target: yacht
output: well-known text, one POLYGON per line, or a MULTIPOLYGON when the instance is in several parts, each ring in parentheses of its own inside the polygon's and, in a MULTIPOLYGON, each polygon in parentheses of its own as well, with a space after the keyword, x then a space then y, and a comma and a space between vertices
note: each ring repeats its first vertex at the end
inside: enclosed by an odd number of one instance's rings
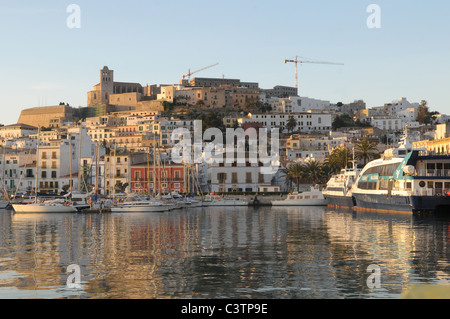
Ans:
POLYGON ((130 195, 122 202, 117 203, 111 207, 111 212, 114 213, 139 212, 167 212, 174 206, 170 204, 166 204, 161 201, 148 199, 137 195, 130 195))
POLYGON ((405 136, 397 149, 386 149, 382 158, 370 162, 364 167, 352 189, 352 194, 356 210, 388 212, 399 212, 404 213, 446 211, 450 211, 450 155, 439 155, 433 154, 424 149, 414 149, 405 136))
POLYGON ((288 195, 286 199, 282 200, 272 201, 272 206, 326 206, 327 202, 321 190, 320 189, 319 185, 314 185, 316 186, 311 186, 310 190, 302 193, 295 192, 288 195))
POLYGON ((15 213, 74 213, 78 212, 77 208, 67 199, 56 199, 48 200, 43 202, 39 202, 26 204, 12 204, 13 209, 15 213))
POLYGON ((361 171, 361 169, 354 168, 350 169, 344 169, 338 174, 333 176, 328 182, 325 189, 323 190, 323 194, 326 200, 329 207, 346 208, 352 208, 354 204, 352 193, 352 188, 358 177, 361 171))

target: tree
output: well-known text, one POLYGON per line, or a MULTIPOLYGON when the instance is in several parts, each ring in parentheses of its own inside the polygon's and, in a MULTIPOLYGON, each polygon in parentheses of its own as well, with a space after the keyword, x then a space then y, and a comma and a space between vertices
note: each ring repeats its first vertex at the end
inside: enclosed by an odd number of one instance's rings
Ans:
POLYGON ((341 172, 340 171, 345 168, 348 167, 348 163, 352 160, 353 156, 351 152, 347 147, 343 146, 342 147, 338 147, 334 148, 330 154, 328 156, 325 161, 330 167, 332 172, 335 173, 341 172))
POLYGON ((296 119, 292 116, 290 116, 287 122, 286 127, 287 131, 292 133, 297 125, 297 123, 296 119))
POLYGON ((345 127, 350 127, 355 125, 355 124, 352 117, 347 114, 337 115, 336 117, 332 123, 332 129, 335 130, 338 128, 345 127))
POLYGON ((418 112, 417 121, 422 124, 427 124, 425 125, 431 124, 432 120, 432 115, 430 114, 428 104, 426 100, 422 100, 419 107, 418 108, 418 112))
POLYGON ((304 169, 302 164, 300 163, 293 163, 283 170, 286 176, 286 179, 293 180, 297 185, 297 193, 299 190, 299 185, 304 173, 304 169))
POLYGON ((323 173, 322 166, 318 161, 314 160, 310 160, 303 165, 303 177, 309 181, 313 184, 316 184, 321 179, 323 175, 321 174, 323 173))
POLYGON ((356 159, 361 160, 363 160, 364 166, 368 163, 367 162, 375 158, 379 157, 379 153, 375 143, 368 140, 369 139, 364 139, 359 141, 359 142, 355 144, 355 155, 356 159))

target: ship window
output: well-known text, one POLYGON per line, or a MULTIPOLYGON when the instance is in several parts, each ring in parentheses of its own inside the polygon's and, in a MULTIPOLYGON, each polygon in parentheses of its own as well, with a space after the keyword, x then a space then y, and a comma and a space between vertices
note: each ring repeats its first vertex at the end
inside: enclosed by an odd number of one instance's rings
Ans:
POLYGON ((450 189, 450 182, 445 182, 445 189, 450 189))
POLYGON ((310 199, 310 196, 305 196, 305 199, 310 199))
POLYGON ((441 182, 436 182, 435 184, 435 188, 438 189, 442 189, 443 187, 443 183, 441 182))
POLYGON ((419 184, 420 187, 422 188, 426 186, 426 185, 425 181, 420 181, 419 184))
POLYGON ((411 189, 411 182, 407 182, 406 185, 406 189, 411 189))
POLYGON ((434 185, 432 181, 429 181, 427 184, 427 188, 432 189, 434 188, 434 185))

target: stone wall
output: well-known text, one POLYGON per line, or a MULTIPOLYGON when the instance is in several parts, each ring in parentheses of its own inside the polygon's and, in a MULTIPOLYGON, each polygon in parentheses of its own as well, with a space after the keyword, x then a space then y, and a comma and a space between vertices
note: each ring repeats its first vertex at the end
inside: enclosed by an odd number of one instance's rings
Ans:
POLYGON ((73 115, 73 111, 71 107, 67 105, 60 105, 58 106, 38 107, 26 109, 22 110, 19 118, 18 123, 25 124, 37 127, 39 126, 44 127, 49 127, 52 119, 60 119, 62 123, 68 121, 70 122, 74 120, 73 115))

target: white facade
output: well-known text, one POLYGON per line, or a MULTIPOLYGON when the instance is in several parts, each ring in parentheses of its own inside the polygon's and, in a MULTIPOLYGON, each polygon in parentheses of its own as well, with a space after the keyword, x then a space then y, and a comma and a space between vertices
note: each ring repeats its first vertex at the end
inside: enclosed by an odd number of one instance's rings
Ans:
POLYGON ((332 116, 328 113, 293 113, 291 114, 279 113, 273 114, 253 114, 249 117, 243 119, 243 123, 261 123, 263 127, 270 131, 273 128, 280 128, 280 132, 288 132, 286 125, 291 115, 296 120, 297 124, 294 130, 295 131, 310 133, 314 132, 327 133, 332 129, 332 116))
POLYGON ((38 128, 31 126, 23 124, 13 124, 15 125, 1 126, 0 129, 0 138, 3 140, 7 140, 13 138, 17 138, 29 136, 36 133, 38 129, 38 128))
POLYGON ((277 112, 284 113, 302 113, 307 112, 313 110, 317 111, 321 111, 325 110, 330 107, 330 101, 321 100, 304 97, 290 96, 292 97, 286 98, 278 99, 277 103, 274 104, 273 110, 277 112))
POLYGON ((0 168, 3 170, 0 176, 5 186, 4 188, 0 189, 1 192, 7 191, 10 195, 14 195, 16 192, 23 193, 34 189, 34 181, 29 179, 34 176, 35 165, 32 165, 36 155, 28 152, 20 152, 18 153, 14 152, 12 153, 2 155, 0 159, 0 168))
POLYGON ((401 111, 397 112, 397 117, 401 118, 405 123, 411 123, 416 121, 417 119, 418 113, 418 109, 416 108, 408 108, 401 111))
POLYGON ((264 170, 262 170, 264 164, 260 162, 256 163, 252 163, 248 158, 238 158, 236 157, 234 162, 228 163, 223 155, 219 155, 214 157, 209 166, 210 184, 210 192, 230 192, 234 191, 247 192, 257 192, 259 188, 264 186, 262 185, 271 185, 273 174, 264 174, 264 170), (221 159, 223 159, 223 163, 217 162, 221 159))
MULTIPOLYGON (((72 175, 73 182, 72 189, 78 189, 78 184, 79 158, 86 157, 93 157, 95 154, 95 144, 87 134, 86 129, 78 127, 68 128, 68 139, 54 141, 47 145, 40 145, 37 159, 38 161, 38 184, 40 192, 58 192, 62 191, 63 187, 67 187, 69 182, 69 177, 72 175)), ((102 155, 104 155, 104 149, 102 155)))
POLYGON ((393 115, 410 108, 416 109, 421 105, 418 103, 411 103, 404 97, 401 98, 392 102, 392 104, 390 107, 390 113, 393 115))
POLYGON ((372 117, 371 123, 372 125, 373 126, 385 131, 399 131, 404 129, 405 125, 405 123, 400 118, 380 117, 372 117))

